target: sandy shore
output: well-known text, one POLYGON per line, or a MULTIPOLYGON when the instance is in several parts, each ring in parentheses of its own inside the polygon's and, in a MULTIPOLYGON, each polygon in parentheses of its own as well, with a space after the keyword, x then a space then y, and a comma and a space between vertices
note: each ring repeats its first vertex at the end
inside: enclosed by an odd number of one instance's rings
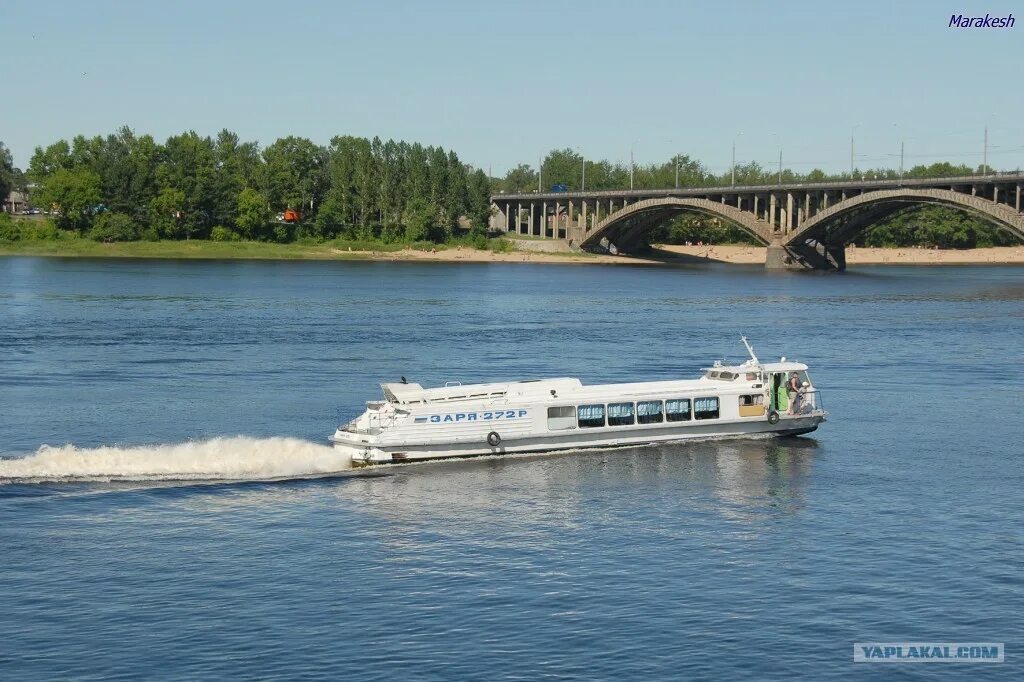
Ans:
MULTIPOLYGON (((1013 246, 960 250, 944 250, 905 248, 846 248, 847 265, 890 264, 950 265, 971 264, 1024 264, 1024 246, 1013 246)), ((746 246, 691 246, 664 245, 656 247, 661 251, 685 258, 736 264, 764 264, 766 249, 762 247, 746 246)))
MULTIPOLYGON (((746 245, 714 246, 660 246, 641 256, 611 256, 571 251, 565 242, 515 240, 516 250, 498 253, 464 247, 439 248, 427 251, 407 249, 385 250, 351 250, 334 245, 273 244, 252 242, 214 242, 193 240, 188 242, 128 242, 107 244, 81 239, 68 241, 17 242, 0 245, 0 256, 84 257, 158 259, 213 259, 421 261, 487 263, 492 262, 527 263, 638 265, 719 263, 757 265, 765 263, 766 248, 746 245)), ((847 265, 890 264, 952 265, 969 264, 1024 264, 1024 246, 965 250, 847 248, 847 265)))

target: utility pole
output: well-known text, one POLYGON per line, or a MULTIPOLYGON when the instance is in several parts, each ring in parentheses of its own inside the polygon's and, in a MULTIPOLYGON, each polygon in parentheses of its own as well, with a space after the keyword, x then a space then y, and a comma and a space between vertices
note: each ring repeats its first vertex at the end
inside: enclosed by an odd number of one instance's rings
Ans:
POLYGON ((783 152, 780 146, 779 156, 778 173, 778 184, 781 185, 782 183, 782 154, 783 152))
POLYGON ((586 161, 585 156, 582 161, 582 171, 581 188, 581 192, 585 190, 585 181, 586 161))
POLYGON ((538 163, 538 193, 542 193, 542 160, 539 156, 538 163))
POLYGON ((984 128, 983 156, 983 162, 982 169, 983 175, 987 173, 987 158, 988 138, 987 123, 984 128))
POLYGON ((675 188, 678 189, 679 187, 679 155, 677 154, 675 158, 675 188))
POLYGON ((631 146, 630 155, 630 189, 633 190, 634 186, 634 152, 631 146))
POLYGON ((900 168, 899 179, 902 184, 904 173, 904 142, 905 141, 901 140, 900 164, 900 168))
POLYGON ((735 187, 735 138, 732 144, 732 150, 731 173, 731 185, 735 187))

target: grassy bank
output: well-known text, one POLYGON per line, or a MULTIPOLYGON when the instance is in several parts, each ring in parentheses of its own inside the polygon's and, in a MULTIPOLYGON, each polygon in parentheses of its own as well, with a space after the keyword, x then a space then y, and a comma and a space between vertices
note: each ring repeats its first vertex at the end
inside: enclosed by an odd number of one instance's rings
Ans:
POLYGON ((0 255, 29 255, 63 257, 183 258, 192 259, 301 259, 359 257, 365 255, 368 251, 353 249, 351 257, 346 250, 333 245, 323 244, 313 245, 252 242, 171 241, 102 243, 85 239, 52 241, 48 240, 26 240, 0 244, 0 255))
MULTIPOLYGON (((29 255, 55 257, 102 257, 192 259, 363 259, 410 251, 441 254, 454 250, 469 250, 467 246, 459 244, 425 245, 417 244, 414 250, 409 245, 374 242, 337 240, 323 243, 289 243, 285 244, 245 241, 218 242, 201 240, 181 241, 143 241, 104 243, 82 238, 52 240, 22 240, 7 242, 0 241, 0 255, 29 255)), ((510 251, 510 247, 493 241, 490 248, 482 253, 510 251)))

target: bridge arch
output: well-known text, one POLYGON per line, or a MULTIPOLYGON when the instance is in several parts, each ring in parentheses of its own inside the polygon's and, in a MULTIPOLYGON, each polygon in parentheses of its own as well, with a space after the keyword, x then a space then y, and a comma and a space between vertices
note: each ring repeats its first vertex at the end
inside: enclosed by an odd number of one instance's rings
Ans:
POLYGON ((581 243, 581 247, 585 248, 598 246, 605 237, 612 243, 627 248, 638 243, 643 234, 677 214, 689 212, 700 213, 723 219, 741 228, 762 244, 767 245, 771 240, 770 227, 766 222, 755 217, 753 213, 743 211, 733 206, 701 198, 677 197, 657 197, 638 201, 605 217, 581 243))
POLYGON ((944 189, 926 188, 899 188, 865 192, 837 203, 817 213, 786 238, 786 247, 799 247, 811 240, 838 245, 847 243, 876 224, 880 219, 916 204, 934 204, 954 207, 984 219, 1010 232, 1019 239, 1024 240, 1024 216, 1012 207, 986 198, 944 189))

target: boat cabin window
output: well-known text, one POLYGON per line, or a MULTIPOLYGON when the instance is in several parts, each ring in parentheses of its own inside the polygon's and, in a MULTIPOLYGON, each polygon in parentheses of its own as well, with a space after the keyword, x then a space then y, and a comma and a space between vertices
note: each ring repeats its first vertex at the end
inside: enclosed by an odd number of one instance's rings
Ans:
POLYGON ((669 422, 689 421, 691 417, 690 410, 690 399, 671 399, 665 401, 665 408, 666 420, 669 422))
POLYGON ((739 417, 745 417, 761 416, 765 414, 764 395, 760 393, 756 394, 741 395, 738 397, 739 403, 739 417))
POLYGON ((719 377, 721 380, 730 381, 736 378, 736 374, 728 371, 721 371, 719 377))
POLYGON ((704 419, 717 419, 719 416, 719 399, 715 397, 694 398, 694 418, 699 420, 704 419))
POLYGON ((549 430, 564 430, 576 428, 576 408, 573 406, 564 406, 560 407, 548 407, 548 426, 549 430))
POLYGON ((579 428, 599 427, 605 426, 605 407, 602 403, 598 405, 581 405, 577 408, 578 416, 578 424, 579 428))
POLYGON ((636 403, 637 421, 640 424, 662 423, 664 419, 663 405, 661 401, 642 401, 636 403))
POLYGON ((634 424, 634 403, 613 403, 608 405, 608 426, 621 426, 634 424))
POLYGON ((748 381, 757 381, 758 379, 758 374, 754 372, 747 372, 745 375, 745 380, 748 381))

